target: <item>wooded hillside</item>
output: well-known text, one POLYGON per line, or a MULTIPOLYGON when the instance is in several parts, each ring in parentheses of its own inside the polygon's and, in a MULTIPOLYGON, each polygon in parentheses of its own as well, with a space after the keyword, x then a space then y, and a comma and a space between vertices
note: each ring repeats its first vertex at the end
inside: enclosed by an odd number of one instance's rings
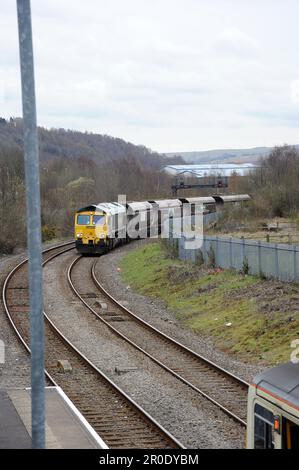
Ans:
MULTIPOLYGON (((128 200, 139 200, 170 196, 171 177, 159 171, 166 158, 143 147, 134 145, 117 138, 87 133, 83 133, 61 129, 51 131, 39 127, 40 147, 40 157, 42 220, 43 238, 45 240, 61 236, 72 236, 74 214, 77 209, 87 204, 117 200, 118 194, 126 194, 128 200)), ((25 187, 22 142, 22 120, 0 120, 0 253, 11 253, 17 246, 26 244, 25 187)))
MULTIPOLYGON (((62 129, 46 129, 39 126, 40 158, 44 161, 49 160, 55 157, 64 157, 70 159, 87 158, 99 163, 115 162, 122 159, 131 158, 137 159, 145 168, 158 169, 164 164, 175 163, 184 163, 180 157, 168 158, 141 145, 137 146, 124 140, 106 135, 62 129)), ((12 118, 8 121, 0 117, 0 151, 4 151, 21 150, 23 138, 22 119, 18 118, 12 118)))

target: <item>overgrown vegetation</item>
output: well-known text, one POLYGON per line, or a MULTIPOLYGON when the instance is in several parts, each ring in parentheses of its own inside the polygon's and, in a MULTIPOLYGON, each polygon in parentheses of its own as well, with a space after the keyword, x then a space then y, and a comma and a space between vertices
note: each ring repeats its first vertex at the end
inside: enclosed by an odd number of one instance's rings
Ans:
POLYGON ((242 265, 242 273, 245 275, 249 274, 249 264, 248 259, 245 255, 242 265))
POLYGON ((263 218, 284 217, 290 217, 298 221, 299 199, 299 187, 298 183, 299 173, 299 152, 295 147, 284 145, 273 149, 267 158, 260 160, 260 167, 250 173, 249 177, 234 177, 234 190, 238 193, 248 193, 252 195, 252 201, 243 207, 237 206, 224 208, 221 220, 218 225, 218 229, 230 230, 237 222, 240 226, 249 224, 254 231, 262 222, 263 218))
MULTIPOLYGON (((129 201, 167 196, 171 183, 170 177, 160 172, 160 167, 165 158, 141 146, 137 146, 112 137, 63 130, 53 130, 39 129, 40 143, 40 156, 42 220, 42 233, 44 241, 57 237, 71 236, 73 228, 73 214, 78 208, 88 204, 116 200, 118 194, 126 194, 129 201)), ((8 120, 0 119, 0 253, 11 253, 15 247, 26 243, 26 217, 24 172, 22 148, 22 120, 8 120)))
MULTIPOLYGON (((68 129, 47 129, 39 127, 38 131, 39 133, 40 155, 42 161, 46 161, 56 157, 63 157, 67 159, 78 159, 82 157, 97 163, 107 163, 116 162, 130 157, 137 160, 144 168, 156 169, 160 169, 161 164, 165 163, 165 157, 157 152, 154 152, 142 145, 135 145, 119 138, 88 132, 81 132, 68 129)), ((23 138, 22 119, 18 118, 11 118, 7 120, 0 118, 0 152, 8 152, 21 151, 23 138)), ((179 157, 174 157, 166 162, 181 163, 184 161, 179 157)))
POLYGON ((207 254, 208 254, 208 267, 211 268, 215 268, 216 264, 216 258, 214 250, 212 246, 210 246, 210 247, 207 254))
POLYGON ((198 333, 212 338, 216 346, 250 362, 274 363, 289 360, 291 351, 290 342, 299 337, 298 285, 284 284, 277 281, 270 281, 229 271, 204 269, 194 264, 170 258, 161 243, 151 243, 140 249, 132 251, 122 259, 121 270, 124 281, 139 292, 146 295, 162 299, 168 307, 174 311, 178 320, 198 333))

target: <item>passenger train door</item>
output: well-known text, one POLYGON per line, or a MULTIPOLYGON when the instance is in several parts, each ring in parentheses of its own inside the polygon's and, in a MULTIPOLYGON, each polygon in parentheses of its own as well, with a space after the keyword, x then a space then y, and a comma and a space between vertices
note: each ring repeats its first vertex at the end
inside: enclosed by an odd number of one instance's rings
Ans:
POLYGON ((293 417, 280 408, 272 404, 255 400, 254 405, 253 433, 254 435, 254 449, 299 449, 299 421, 297 418, 293 417))
POLYGON ((254 418, 253 422, 254 440, 254 449, 275 449, 274 422, 274 415, 272 411, 266 408, 258 402, 255 402, 254 407, 254 418))
POLYGON ((283 448, 286 449, 298 450, 299 448, 299 425, 286 418, 283 417, 282 425, 283 443, 283 448))

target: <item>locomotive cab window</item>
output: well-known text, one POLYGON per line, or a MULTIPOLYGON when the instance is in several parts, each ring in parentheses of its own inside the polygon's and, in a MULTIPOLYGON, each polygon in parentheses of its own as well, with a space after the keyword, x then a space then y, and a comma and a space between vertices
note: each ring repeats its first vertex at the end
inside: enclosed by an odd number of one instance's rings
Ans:
POLYGON ((90 223, 90 216, 88 215, 82 215, 82 214, 77 216, 77 224, 80 225, 89 225, 90 223))
POLYGON ((104 225, 105 223, 105 215, 94 215, 92 219, 92 224, 95 225, 104 225))
POLYGON ((260 405, 261 404, 256 403, 254 409, 254 449, 274 449, 273 435, 274 417, 273 413, 269 410, 260 405))

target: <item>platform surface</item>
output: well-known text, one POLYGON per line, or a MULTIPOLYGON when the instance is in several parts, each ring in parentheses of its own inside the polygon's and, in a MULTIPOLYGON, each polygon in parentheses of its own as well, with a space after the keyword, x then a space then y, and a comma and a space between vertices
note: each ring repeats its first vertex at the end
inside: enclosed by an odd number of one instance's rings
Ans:
MULTIPOLYGON (((83 417, 69 400, 59 387, 47 387, 45 392, 46 400, 46 448, 51 449, 91 449, 108 448, 101 439, 89 425, 83 417)), ((31 448, 31 400, 30 389, 9 389, 7 390, 0 390, 0 449, 22 449, 31 448)))
POLYGON ((26 449, 31 448, 31 439, 29 434, 23 422, 19 416, 11 400, 6 391, 2 390, 0 392, 0 449, 26 449))

